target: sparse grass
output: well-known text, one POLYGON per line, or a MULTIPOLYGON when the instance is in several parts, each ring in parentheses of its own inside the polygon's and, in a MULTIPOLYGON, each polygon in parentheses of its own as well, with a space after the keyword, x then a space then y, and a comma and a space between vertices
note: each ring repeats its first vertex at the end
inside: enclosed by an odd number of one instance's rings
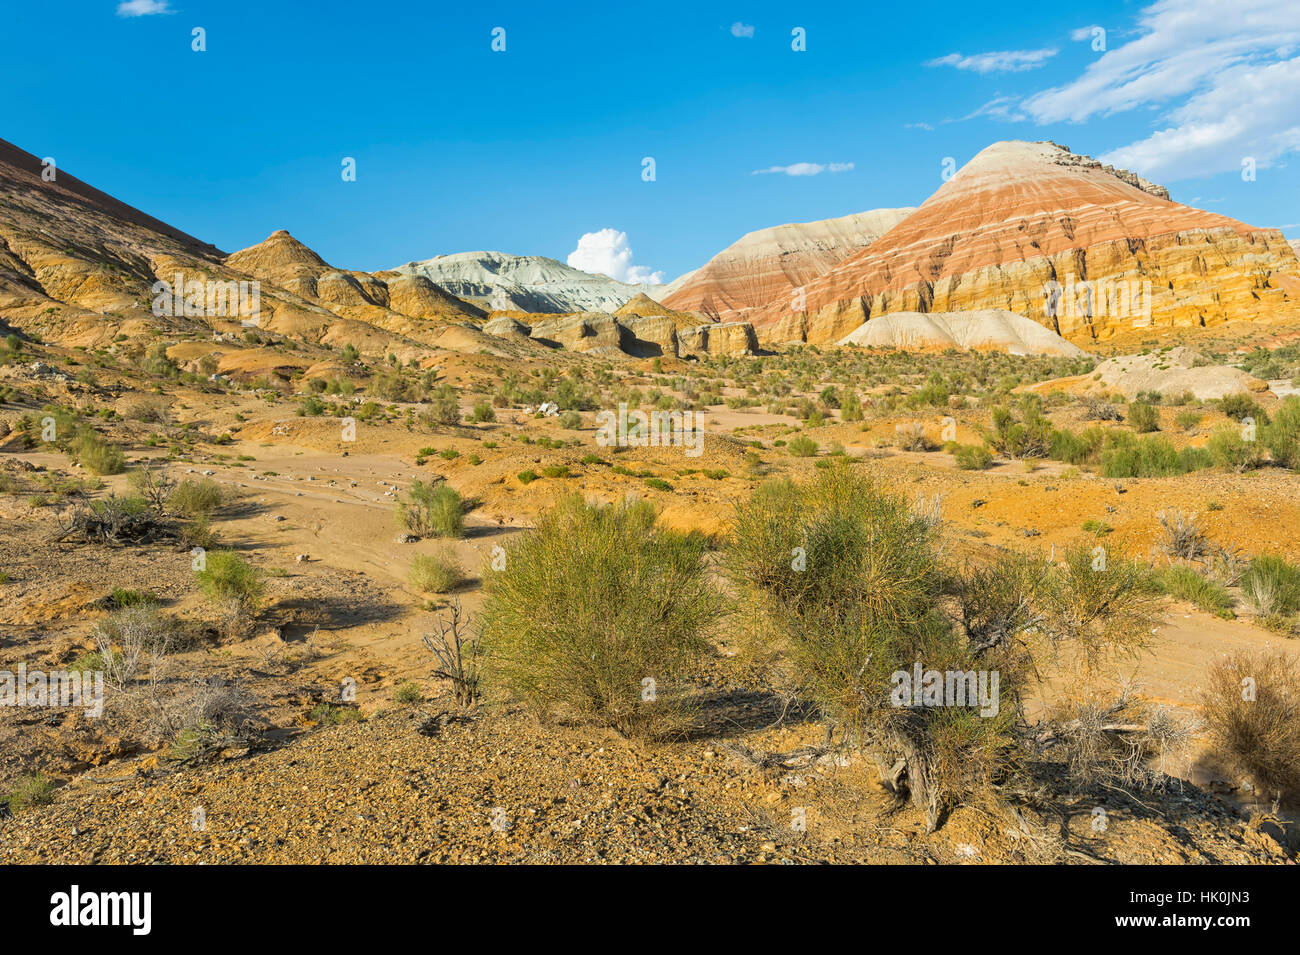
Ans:
POLYGON ((1262 618, 1271 618, 1284 621, 1300 610, 1300 568, 1281 557, 1273 555, 1261 555, 1252 559, 1241 580, 1241 587, 1245 600, 1255 614, 1262 618))
POLYGON ((410 705, 419 703, 424 700, 423 692, 419 686, 412 682, 406 682, 397 687, 394 693, 393 698, 394 702, 404 705, 410 705))
POLYGON ((20 776, 13 783, 6 800, 11 812, 16 815, 26 810, 52 802, 55 788, 53 782, 41 773, 20 776))
POLYGON ((1192 603, 1200 609, 1223 619, 1235 618, 1233 598, 1223 586, 1205 577, 1192 568, 1185 565, 1172 565, 1157 572, 1154 576, 1154 581, 1161 591, 1170 596, 1192 603))

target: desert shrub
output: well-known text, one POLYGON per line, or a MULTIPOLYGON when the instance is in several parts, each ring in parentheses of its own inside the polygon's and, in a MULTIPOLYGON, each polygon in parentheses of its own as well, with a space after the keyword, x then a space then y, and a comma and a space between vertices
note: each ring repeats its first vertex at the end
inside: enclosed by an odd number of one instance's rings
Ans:
POLYGON ((819 449, 819 444, 813 439, 805 435, 798 435, 789 441, 787 448, 788 452, 793 456, 800 457, 810 457, 816 455, 819 449))
POLYGON ((461 414, 458 394, 455 388, 445 383, 438 386, 428 396, 425 409, 421 417, 430 427, 453 426, 461 423, 461 414))
POLYGON ((393 699, 395 703, 406 705, 414 704, 422 702, 424 698, 423 693, 419 686, 412 682, 405 682, 397 687, 394 692, 393 699))
POLYGON ((1019 404, 1018 410, 1005 406, 994 407, 992 411, 992 431, 987 438, 987 443, 996 453, 1012 458, 1045 457, 1050 450, 1052 438, 1051 424, 1042 412, 1041 403, 1026 396, 1019 404))
POLYGON ((1130 402, 1128 406, 1128 420, 1134 431, 1138 433, 1149 433, 1159 430, 1159 413, 1156 407, 1145 402, 1130 402))
POLYGON ((1269 417, 1260 405, 1251 397, 1243 393, 1235 393, 1226 396, 1219 400, 1220 410, 1228 417, 1240 422, 1249 417, 1254 421, 1257 426, 1262 426, 1269 423, 1269 417))
POLYGON ((494 422, 496 419, 495 412, 491 404, 486 401, 479 401, 474 406, 470 418, 471 422, 476 423, 494 422))
POLYGON ((104 679, 109 685, 119 688, 127 687, 135 678, 141 666, 146 662, 164 657, 177 645, 177 630, 173 622, 163 615, 153 602, 138 602, 118 610, 96 625, 91 635, 95 643, 98 668, 104 671, 104 679))
POLYGON ((434 656, 436 667, 432 674, 451 681, 456 701, 463 706, 472 706, 479 701, 482 675, 482 644, 470 631, 468 618, 463 612, 459 599, 453 598, 450 603, 450 614, 445 618, 440 612, 436 619, 438 633, 422 634, 421 640, 434 656))
POLYGON ((1106 435, 1102 429, 1095 427, 1084 430, 1080 435, 1065 428, 1053 433, 1048 455, 1053 459, 1076 465, 1097 463, 1106 435))
POLYGON ((1156 437, 1140 439, 1122 431, 1107 435, 1106 446, 1100 456, 1100 469, 1103 476, 1109 478, 1129 478, 1175 476, 1210 466, 1211 458, 1207 451, 1195 448, 1176 449, 1167 439, 1156 437))
POLYGON ((1151 628, 1158 616, 1149 584, 1147 568, 1138 562, 1110 555, 1098 544, 1082 544, 1069 547, 1043 579, 1038 598, 1041 609, 1040 631, 1054 643, 1067 643, 1079 649, 1087 666, 1094 669, 1104 658, 1116 655, 1132 655, 1147 645, 1151 628))
POLYGON ((179 482, 169 501, 171 512, 189 520, 207 518, 224 503, 225 493, 221 486, 210 478, 188 479, 179 482))
POLYGON ((1199 426, 1203 419, 1204 415, 1198 411, 1189 410, 1178 413, 1175 417, 1175 423, 1177 427, 1185 432, 1190 432, 1199 426))
POLYGON ((1162 529, 1164 539, 1160 544, 1161 550, 1169 557, 1187 560, 1200 560, 1210 552, 1211 548, 1207 535, 1198 515, 1177 509, 1166 509, 1157 513, 1157 519, 1162 529))
POLYGON ((804 486, 785 481, 767 482, 738 507, 722 566, 742 602, 762 618, 788 658, 795 682, 833 727, 841 728, 850 738, 877 743, 888 755, 886 766, 896 757, 905 760, 913 801, 925 807, 932 826, 942 808, 971 790, 990 784, 999 752, 1006 745, 1016 708, 1007 694, 1014 694, 1012 651, 992 641, 977 651, 941 612, 946 575, 938 563, 935 525, 900 496, 884 490, 842 462, 834 462, 804 486), (979 669, 977 653, 1006 670, 1005 683, 998 690, 998 711, 986 719, 970 707, 919 707, 895 697, 899 674, 910 674, 915 663, 938 672, 979 669))
POLYGON ((1123 421, 1123 416, 1116 405, 1103 397, 1095 396, 1086 396, 1082 399, 1083 409, 1083 419, 1089 421, 1123 421))
POLYGON ((368 393, 375 397, 388 401, 399 402, 411 402, 419 399, 419 388, 417 383, 407 378, 397 371, 377 373, 371 380, 367 388, 368 393))
POLYGON ((71 451, 76 460, 83 468, 96 475, 110 475, 122 473, 125 469, 125 458, 121 450, 110 444, 95 432, 85 428, 72 442, 71 451))
POLYGON ((864 417, 863 409, 860 398, 855 390, 850 388, 845 390, 841 405, 841 417, 843 421, 849 422, 862 421, 864 417))
POLYGON ((575 411, 566 411, 559 416, 559 426, 567 430, 576 430, 580 428, 582 422, 581 415, 575 411))
POLYGON ((632 735, 658 734, 681 726, 687 674, 707 647, 706 637, 721 613, 721 601, 707 580, 702 536, 685 537, 658 527, 653 509, 645 501, 593 507, 572 496, 541 515, 537 527, 507 543, 505 569, 488 575, 482 618, 482 637, 492 679, 542 716, 584 718, 632 735))
POLYGON ((409 575, 409 581, 414 588, 422 592, 443 594, 452 590, 465 579, 463 569, 451 548, 445 548, 437 553, 416 555, 413 560, 409 575))
POLYGON ((1208 579, 1192 568, 1184 565, 1172 565, 1155 573, 1155 584, 1165 593, 1176 598, 1190 602, 1202 610, 1224 619, 1230 619, 1235 616, 1233 609, 1234 602, 1228 591, 1221 585, 1208 579))
POLYGON ((1294 469, 1300 469, 1300 396, 1290 395, 1282 403, 1275 413, 1272 420, 1262 431, 1260 438, 1263 444, 1269 449, 1273 462, 1279 466, 1294 469))
POLYGON ((399 522, 404 529, 423 537, 444 537, 454 538, 462 536, 464 521, 464 504, 459 493, 445 483, 431 484, 416 479, 412 484, 405 501, 399 502, 397 512, 399 522))
POLYGON ((151 461, 145 460, 129 474, 128 483, 135 494, 147 501, 150 507, 161 516, 168 514, 171 506, 171 499, 177 487, 177 481, 169 475, 165 467, 156 465, 151 461))
POLYGON ((986 445, 962 445, 958 444, 952 451, 958 467, 964 470, 983 470, 989 468, 993 462, 993 455, 986 445))
POLYGON ((1207 441, 1206 449, 1215 465, 1238 471, 1245 471, 1262 465, 1265 459, 1264 448, 1259 440, 1247 440, 1237 428, 1225 427, 1215 431, 1207 441))
POLYGON ((1201 700, 1212 752, 1236 775, 1248 777, 1261 791, 1273 795, 1276 804, 1284 794, 1300 790, 1300 669, 1294 656, 1280 650, 1253 653, 1238 651, 1211 666, 1201 700))
POLYGON ((925 434, 924 427, 921 422, 912 422, 895 426, 894 444, 901 450, 919 452, 934 450, 934 445, 925 434))
POLYGON ((671 484, 665 480, 655 477, 649 477, 645 482, 647 486, 653 489, 667 492, 671 492, 673 488, 671 484))
POLYGON ((1281 557, 1273 555, 1261 555, 1252 559, 1241 579, 1241 587, 1245 598, 1253 611, 1261 617, 1279 615, 1285 617, 1300 611, 1300 568, 1281 557))
POLYGON ((517 478, 522 484, 527 485, 538 479, 539 475, 534 471, 530 469, 527 469, 517 474, 517 478))
POLYGON ((55 788, 53 782, 41 773, 22 775, 15 780, 5 800, 11 812, 15 815, 33 807, 52 803, 55 788))
POLYGON ((206 554, 204 568, 196 573, 200 585, 209 598, 223 606, 236 608, 245 613, 255 611, 265 590, 261 573, 236 552, 229 550, 218 550, 206 554))

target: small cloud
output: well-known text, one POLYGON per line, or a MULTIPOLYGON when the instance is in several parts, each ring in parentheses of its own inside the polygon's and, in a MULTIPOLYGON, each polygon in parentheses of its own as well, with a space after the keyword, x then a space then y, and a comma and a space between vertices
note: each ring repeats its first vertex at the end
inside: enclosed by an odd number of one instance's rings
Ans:
POLYGON ((633 252, 628 243, 626 233, 612 228, 606 228, 596 232, 586 233, 579 240, 576 248, 566 259, 568 266, 590 273, 605 275, 617 281, 632 284, 663 284, 664 273, 632 264, 633 252))
POLYGON ((929 131, 933 131, 934 127, 930 124, 923 122, 919 122, 917 123, 909 123, 905 124, 904 128, 911 129, 919 129, 929 131))
POLYGON ((785 166, 774 166, 753 171, 751 175, 770 174, 783 174, 789 176, 815 176, 825 172, 837 173, 845 171, 851 171, 854 167, 854 163, 829 163, 825 164, 801 162, 785 166))
POLYGON ((117 5, 116 14, 121 17, 135 17, 173 13, 169 6, 169 0, 125 0, 117 5))
POLYGON ((980 117, 985 117, 1008 122, 1021 122, 1027 118, 1019 108, 1019 98, 1010 96, 1000 96, 988 101, 973 112, 962 118, 968 120, 980 117))
POLYGON ((1039 68, 1059 51, 1055 47, 1036 50, 1006 51, 984 53, 967 56, 960 53, 954 53, 928 61, 924 65, 929 67, 948 66, 983 74, 993 72, 1019 72, 1039 68))
POLYGON ((1081 42, 1091 40, 1096 30, 1103 29, 1097 25, 1091 25, 1083 27, 1077 28, 1070 33, 1070 40, 1077 42, 1081 42))
POLYGON ((731 24, 730 31, 732 36, 739 38, 753 38, 756 28, 752 25, 747 25, 739 21, 731 24))

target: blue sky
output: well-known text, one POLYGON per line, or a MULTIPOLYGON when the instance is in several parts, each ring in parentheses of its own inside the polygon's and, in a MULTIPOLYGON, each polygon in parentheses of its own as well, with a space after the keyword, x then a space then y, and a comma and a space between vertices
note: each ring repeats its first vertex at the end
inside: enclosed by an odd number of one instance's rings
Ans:
POLYGON ((1175 199, 1300 237, 1295 151, 1300 147, 1300 3, 1290 0, 1170 0, 1054 5, 1016 0, 994 4, 733 3, 569 4, 514 3, 316 2, 285 4, 239 0, 79 0, 65 4, 8 4, 5 51, 8 92, 0 136, 159 218, 232 252, 285 227, 338 267, 374 270, 441 253, 485 249, 566 259, 586 233, 590 253, 623 277, 676 277, 752 229, 922 201, 940 185, 945 156, 960 164, 997 139, 1052 139, 1168 184, 1175 199), (356 158, 356 182, 341 180, 342 158, 356 158), (193 28, 206 30, 206 52, 191 50, 193 28), (806 51, 791 50, 793 28, 806 30, 806 51), (505 28, 505 52, 491 50, 495 27, 505 28), (655 181, 642 180, 644 157, 655 158, 655 181), (1255 159, 1255 180, 1242 179, 1245 157, 1255 159), (1105 49, 1096 49, 1093 26, 1105 29, 1105 49))

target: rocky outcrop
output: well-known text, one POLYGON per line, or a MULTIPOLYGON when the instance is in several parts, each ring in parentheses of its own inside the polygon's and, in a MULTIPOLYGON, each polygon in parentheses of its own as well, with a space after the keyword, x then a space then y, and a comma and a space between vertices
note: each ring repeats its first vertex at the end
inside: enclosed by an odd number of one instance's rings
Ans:
POLYGON ((996 143, 981 152, 912 214, 867 248, 854 254, 806 286, 802 311, 781 300, 750 314, 763 341, 836 341, 868 319, 898 311, 930 312, 998 308, 1024 315, 1069 339, 1085 343, 1144 326, 1192 326, 1300 314, 1300 262, 1282 234, 1169 201, 1160 188, 1053 143, 1011 142, 996 143))
POLYGON ((1004 310, 990 309, 961 312, 940 312, 934 313, 900 312, 873 318, 837 342, 841 345, 925 351, 963 350, 994 351, 1019 355, 1042 355, 1084 357, 1087 353, 1033 320, 1004 310))
POLYGON ((702 324, 680 325, 670 315, 613 315, 605 313, 581 313, 542 319, 529 325, 519 318, 500 315, 483 324, 481 331, 499 338, 529 339, 545 345, 607 358, 694 357, 753 354, 758 350, 758 342, 752 326, 747 323, 702 324))
POLYGON ((394 271, 421 275, 458 297, 489 311, 520 311, 534 313, 612 312, 648 287, 617 282, 606 276, 587 273, 550 258, 539 256, 519 256, 489 251, 441 255, 422 261, 413 261, 397 267, 394 271))
POLYGON ((755 354, 759 349, 759 343, 753 326, 748 322, 732 322, 696 326, 692 328, 679 330, 678 336, 682 355, 730 356, 755 354))
POLYGON ((698 312, 713 321, 733 321, 745 318, 751 310, 780 301, 788 306, 794 301, 795 291, 852 254, 871 245, 914 210, 907 208, 874 210, 833 219, 776 226, 749 233, 683 279, 679 288, 659 301, 676 310, 698 312))

